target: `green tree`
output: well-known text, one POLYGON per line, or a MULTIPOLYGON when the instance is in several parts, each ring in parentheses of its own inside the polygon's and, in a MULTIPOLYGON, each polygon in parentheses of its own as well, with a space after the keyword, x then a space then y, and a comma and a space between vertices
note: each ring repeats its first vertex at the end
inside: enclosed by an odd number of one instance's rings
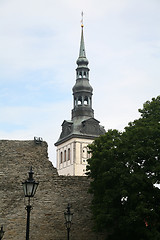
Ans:
POLYGON ((90 187, 90 192, 93 194, 92 209, 95 226, 95 231, 107 231, 108 235, 108 240, 127 239, 151 240, 156 240, 160 239, 160 190, 157 186, 160 182, 160 95, 156 99, 154 97, 152 101, 148 101, 144 104, 143 109, 140 109, 141 117, 128 125, 122 133, 116 130, 110 130, 104 135, 96 139, 90 146, 90 152, 92 153, 92 157, 88 160, 89 177, 92 179, 90 187))

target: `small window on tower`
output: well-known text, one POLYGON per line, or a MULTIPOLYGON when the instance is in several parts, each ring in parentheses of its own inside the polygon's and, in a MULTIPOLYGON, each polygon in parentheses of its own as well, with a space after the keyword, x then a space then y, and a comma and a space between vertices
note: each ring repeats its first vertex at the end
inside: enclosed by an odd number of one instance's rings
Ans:
POLYGON ((70 160, 70 148, 68 148, 68 160, 70 160))
POLYGON ((79 78, 82 78, 82 72, 79 73, 79 78))
POLYGON ((64 161, 66 161, 66 149, 64 152, 64 161))
POLYGON ((64 162, 63 161, 63 152, 61 152, 60 155, 60 163, 64 162))
POLYGON ((82 98, 80 96, 78 99, 78 105, 82 105, 82 98))
POLYGON ((84 101, 84 105, 88 105, 88 97, 85 97, 84 101))

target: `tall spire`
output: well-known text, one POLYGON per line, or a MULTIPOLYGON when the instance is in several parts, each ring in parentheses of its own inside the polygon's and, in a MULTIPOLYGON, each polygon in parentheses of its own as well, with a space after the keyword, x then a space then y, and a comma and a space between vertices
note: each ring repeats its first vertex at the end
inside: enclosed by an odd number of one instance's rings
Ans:
POLYGON ((82 27, 81 34, 81 39, 80 46, 79 57, 86 57, 85 48, 84 42, 83 29, 83 25, 80 26, 82 27))
POLYGON ((82 22, 81 27, 81 39, 80 44, 79 57, 77 61, 77 65, 79 66, 80 65, 84 65, 82 64, 88 65, 89 62, 88 61, 86 57, 85 47, 84 40, 83 27, 84 29, 83 20, 83 11, 82 13, 82 17, 81 24, 82 22))
POLYGON ((94 116, 94 112, 92 108, 92 95, 93 89, 90 84, 89 81, 89 72, 88 63, 89 63, 86 57, 85 47, 84 42, 83 27, 83 17, 82 19, 81 32, 81 36, 80 47, 79 56, 77 62, 78 68, 77 66, 76 73, 76 82, 72 90, 73 90, 73 102, 72 119, 73 121, 78 119, 85 120, 83 119, 93 118, 94 116))

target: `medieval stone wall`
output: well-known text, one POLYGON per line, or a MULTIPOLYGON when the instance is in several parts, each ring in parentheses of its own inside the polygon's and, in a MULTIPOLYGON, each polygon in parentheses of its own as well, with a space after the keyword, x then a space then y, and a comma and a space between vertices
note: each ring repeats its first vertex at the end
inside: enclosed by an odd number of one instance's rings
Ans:
POLYGON ((25 239, 26 227, 26 214, 24 198, 22 186, 22 182, 28 178, 28 172, 31 165, 33 168, 35 180, 39 181, 39 185, 35 197, 34 196, 33 208, 31 212, 30 233, 30 240, 62 240, 67 239, 67 235, 65 227, 64 212, 68 203, 73 204, 71 209, 74 213, 73 218, 73 223, 70 234, 70 240, 93 240, 102 239, 102 236, 97 236, 92 231, 92 225, 90 209, 91 196, 88 194, 89 180, 85 177, 76 177, 58 176, 57 171, 52 165, 52 163, 48 160, 47 143, 37 144, 33 141, 15 141, 1 140, 0 143, 0 225, 3 224, 5 232, 3 239, 6 240, 20 240, 25 239))

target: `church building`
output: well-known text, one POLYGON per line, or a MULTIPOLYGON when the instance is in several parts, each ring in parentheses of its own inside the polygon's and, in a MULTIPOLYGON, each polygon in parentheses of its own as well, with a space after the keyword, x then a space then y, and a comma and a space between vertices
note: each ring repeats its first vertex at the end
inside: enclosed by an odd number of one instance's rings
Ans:
POLYGON ((93 89, 89 82, 89 70, 88 66, 89 62, 86 56, 84 41, 83 28, 83 23, 81 26, 81 36, 79 56, 77 61, 76 78, 76 82, 73 88, 73 106, 71 120, 64 120, 62 124, 62 131, 58 140, 55 144, 57 147, 57 168, 59 175, 81 176, 85 175, 86 171, 87 160, 90 156, 89 155, 87 146, 92 143, 95 138, 105 133, 105 129, 99 124, 100 122, 94 118, 94 111, 92 108, 92 101, 93 89))

